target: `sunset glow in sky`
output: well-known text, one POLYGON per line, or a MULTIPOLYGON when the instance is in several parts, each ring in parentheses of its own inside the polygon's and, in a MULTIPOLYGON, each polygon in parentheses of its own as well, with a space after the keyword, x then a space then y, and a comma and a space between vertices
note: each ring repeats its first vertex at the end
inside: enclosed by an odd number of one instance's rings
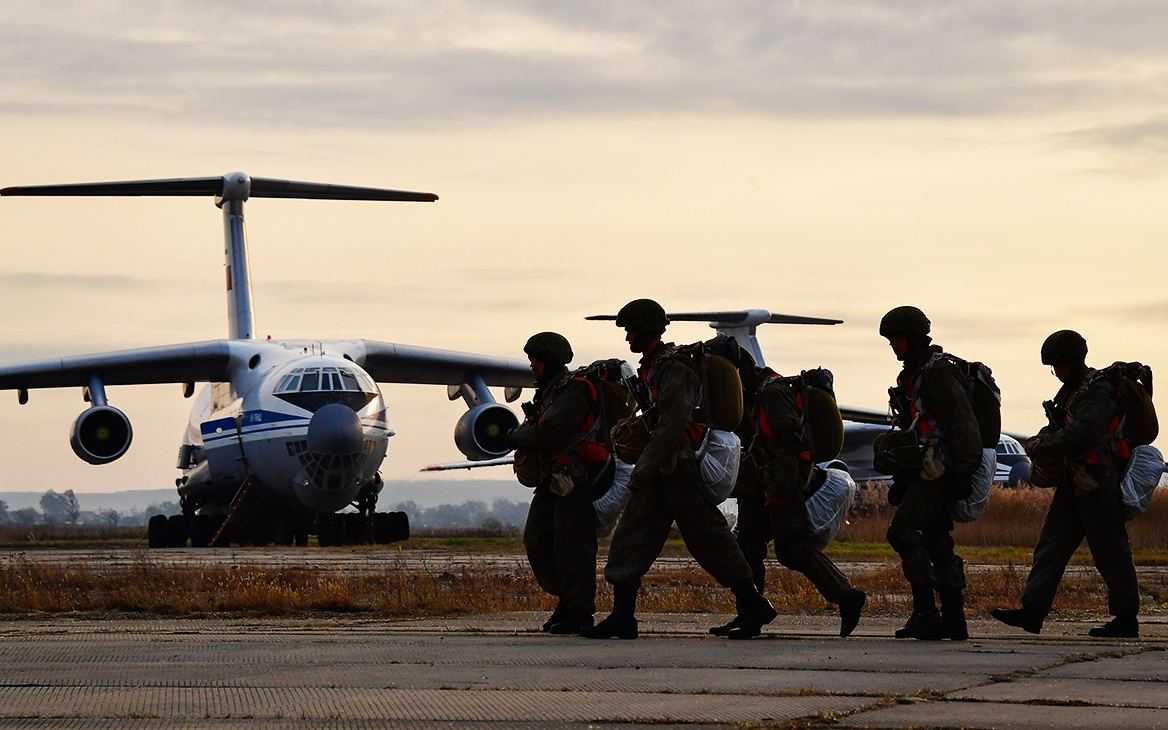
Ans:
MULTIPOLYGON (((1092 365, 1138 359, 1168 373, 1168 297, 1164 286, 1168 224, 1168 6, 1154 2, 637 2, 568 4, 551 2, 77 2, 45 4, 13 0, 0 7, 0 186, 216 175, 238 170, 261 176, 435 192, 435 204, 259 200, 246 204, 257 327, 276 338, 365 338, 518 357, 529 334, 551 328, 571 339, 579 362, 628 354, 619 329, 582 319, 648 295, 674 311, 749 308, 844 319, 837 327, 770 326, 759 333, 769 364, 781 372, 821 365, 834 370, 840 403, 882 409, 898 366, 876 323, 893 305, 916 304, 931 316, 936 341, 956 354, 990 364, 1002 389, 1006 430, 1032 433, 1058 383, 1038 359, 1039 345, 1055 329, 1073 328, 1087 336, 1092 365)), ((225 337, 221 215, 209 199, 0 199, 0 360, 5 362, 225 337)), ((190 404, 177 385, 110 388, 110 401, 129 415, 136 435, 130 453, 110 466, 92 467, 75 458, 67 443, 69 426, 84 407, 79 391, 34 391, 26 407, 0 393, 0 490, 106 491, 168 487, 190 404)), ((427 463, 460 459, 451 432, 464 407, 438 387, 384 386, 393 438, 383 472, 387 479, 415 478, 427 463)), ((712 330, 687 322, 667 332, 677 342, 706 338, 712 330)))

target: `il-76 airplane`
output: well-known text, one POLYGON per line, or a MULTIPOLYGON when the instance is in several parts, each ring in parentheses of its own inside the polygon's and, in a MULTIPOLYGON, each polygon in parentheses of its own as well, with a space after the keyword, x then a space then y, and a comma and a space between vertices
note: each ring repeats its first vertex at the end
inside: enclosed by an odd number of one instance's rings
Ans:
POLYGON ((508 453, 504 435, 519 422, 511 408, 495 402, 487 386, 503 386, 510 403, 533 381, 526 361, 365 340, 256 340, 243 208, 249 197, 434 202, 435 194, 257 178, 237 172, 217 177, 17 187, 0 189, 0 196, 209 196, 222 211, 225 232, 228 339, 189 343, 0 366, 0 389, 17 391, 20 404, 27 404, 29 389, 79 387, 89 405, 71 426, 70 443, 77 456, 91 464, 108 464, 125 454, 133 440, 130 420, 106 399, 107 385, 181 383, 185 397, 195 396, 195 384, 202 382, 179 453, 177 486, 183 515, 155 518, 150 525, 150 547, 239 543, 293 542, 303 546, 314 533, 322 545, 405 539, 410 531, 404 513, 375 512, 382 484, 379 473, 391 435, 378 382, 446 385, 449 399, 463 398, 469 408, 455 428, 455 444, 469 460, 497 459, 508 453), (357 513, 335 514, 352 504, 357 513))

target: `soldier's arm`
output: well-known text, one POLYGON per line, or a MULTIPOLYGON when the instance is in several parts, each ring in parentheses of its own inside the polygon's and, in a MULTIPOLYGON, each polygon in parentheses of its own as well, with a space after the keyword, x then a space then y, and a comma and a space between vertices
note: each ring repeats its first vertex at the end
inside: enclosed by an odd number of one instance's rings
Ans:
POLYGON ((951 461, 947 466, 955 473, 968 475, 974 473, 981 464, 982 452, 980 430, 963 382, 955 367, 946 365, 930 369, 925 375, 924 382, 927 402, 944 423, 951 461))
POLYGON ((700 386, 700 380, 693 370, 679 361, 673 361, 663 367, 659 379, 656 406, 658 414, 656 426, 630 477, 631 482, 652 478, 668 461, 681 444, 696 404, 696 399, 700 386))
POLYGON ((1111 395, 1107 386, 1102 385, 1091 388, 1075 401, 1073 408, 1068 411, 1068 426, 1044 435, 1036 441, 1033 448, 1036 453, 1054 450, 1060 450, 1068 456, 1073 457, 1093 449, 1100 444, 1110 423, 1120 412, 1119 407, 1111 395))
POLYGON ((516 447, 539 450, 551 450, 562 446, 570 442, 582 424, 590 414, 588 400, 584 392, 586 386, 577 382, 571 382, 557 396, 544 414, 541 421, 530 419, 516 428, 512 434, 512 439, 516 447))

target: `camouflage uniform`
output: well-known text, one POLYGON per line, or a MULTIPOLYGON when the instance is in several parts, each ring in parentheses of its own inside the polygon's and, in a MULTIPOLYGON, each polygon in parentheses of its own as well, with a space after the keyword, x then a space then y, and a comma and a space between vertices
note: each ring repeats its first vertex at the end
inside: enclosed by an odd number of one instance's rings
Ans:
MULTIPOLYGON (((771 381, 748 400, 750 412, 738 432, 755 457, 744 459, 735 493, 738 500, 738 543, 752 570, 756 587, 762 593, 765 579, 764 561, 768 544, 773 539, 777 558, 781 564, 806 576, 829 602, 841 604, 851 596, 852 588, 847 579, 825 555, 810 544, 810 529, 805 504, 806 500, 823 482, 821 472, 816 480, 811 477, 812 465, 801 431, 801 416, 794 391, 786 383, 771 381), (775 437, 769 439, 758 425, 765 416, 769 432, 775 437), (762 460, 765 465, 760 471, 754 459, 762 460)), ((759 369, 757 383, 775 374, 768 369, 759 369)))
MULTIPOLYGON (((529 561, 538 583, 544 591, 560 598, 556 613, 562 616, 591 617, 595 610, 597 536, 591 484, 604 462, 584 464, 583 473, 574 476, 575 488, 565 496, 556 496, 546 482, 535 488, 524 532, 524 543, 529 561)), ((552 377, 550 383, 536 392, 529 417, 511 433, 514 446, 538 452, 542 462, 551 463, 561 450, 575 442, 592 415, 586 383, 570 379, 566 368, 557 376, 552 377)))
POLYGON ((1085 378, 1064 384, 1052 402, 1065 413, 1065 426, 1047 425, 1027 447, 1032 456, 1062 455, 1068 464, 1078 463, 1099 484, 1097 489, 1076 489, 1071 468, 1066 469, 1065 482, 1057 488, 1050 504, 1033 557, 1033 564, 1022 595, 1022 606, 1040 622, 1049 612, 1067 563, 1085 536, 1097 569, 1108 588, 1109 613, 1117 617, 1134 618, 1139 611, 1139 593, 1127 530, 1119 481, 1127 460, 1117 458, 1110 449, 1104 448, 1109 430, 1113 431, 1121 412, 1118 393, 1112 383, 1102 377, 1082 388, 1092 372, 1084 368, 1085 378))
POLYGON ((660 343, 642 358, 639 372, 656 395, 651 438, 634 467, 630 481, 631 495, 614 533, 604 576, 614 586, 636 587, 659 555, 675 520, 691 555, 721 584, 733 589, 752 585, 752 574, 721 512, 705 494, 696 463, 683 446, 691 427, 690 420, 700 392, 700 380, 695 370, 676 357, 666 356, 671 346, 660 343), (671 468, 676 453, 676 465, 671 468))
MULTIPOLYGON (((923 479, 918 472, 896 475, 897 489, 903 488, 903 497, 887 531, 887 539, 902 559, 902 571, 911 584, 943 590, 962 591, 966 585, 962 559, 954 553, 954 542, 950 533, 954 525, 945 505, 953 496, 950 491, 955 484, 966 483, 981 463, 982 451, 980 432, 963 380, 952 363, 942 360, 919 373, 934 355, 943 352, 939 346, 929 345, 907 361, 897 380, 897 389, 910 396, 914 387, 923 388, 923 401, 929 413, 943 428, 943 432, 932 435, 939 438, 944 474, 933 482, 923 479)), ((917 425, 917 429, 929 429, 923 414, 917 425)))

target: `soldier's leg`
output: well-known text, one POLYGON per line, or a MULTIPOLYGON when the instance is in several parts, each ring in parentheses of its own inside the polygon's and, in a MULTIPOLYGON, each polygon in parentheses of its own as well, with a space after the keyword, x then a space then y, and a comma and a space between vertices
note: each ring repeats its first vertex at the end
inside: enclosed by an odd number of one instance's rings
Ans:
POLYGON ((903 571, 910 584, 927 586, 931 592, 936 583, 933 564, 925 545, 923 534, 935 521, 940 502, 934 493, 941 486, 915 478, 906 489, 901 503, 892 519, 886 535, 889 543, 901 558, 903 571))
POLYGON ((768 545, 772 538, 770 521, 764 495, 759 491, 746 494, 738 499, 738 523, 737 542, 752 572, 754 584, 760 593, 764 591, 765 583, 765 559, 768 545))
POLYGON ((597 540, 595 511, 592 505, 590 490, 577 487, 567 496, 555 498, 555 521, 554 558, 560 585, 560 599, 562 610, 571 614, 570 619, 582 625, 590 625, 595 608, 597 540))
POLYGON ((1124 515, 1121 492, 1117 489, 1103 488, 1077 498, 1081 524, 1096 567, 1108 588, 1109 613, 1113 616, 1134 619, 1139 610, 1139 590, 1124 515))
POLYGON ((912 588, 913 612, 905 626, 893 633, 898 638, 913 638, 927 640, 938 640, 945 637, 945 629, 933 595, 936 579, 933 563, 926 545, 924 533, 936 522, 938 510, 945 508, 940 493, 944 485, 913 478, 905 490, 901 504, 894 515, 887 533, 888 542, 901 557, 903 571, 912 588))
POLYGON ((560 581, 555 560, 555 527, 556 497, 546 489, 537 489, 532 498, 524 531, 524 543, 529 563, 541 589, 554 596, 560 596, 560 581))
POLYGON ((605 568, 605 578, 610 584, 639 586, 642 577, 650 568, 660 553, 667 539, 674 519, 662 479, 656 477, 631 494, 614 532, 605 568))
POLYGON ((736 541, 722 512, 700 493, 696 468, 689 462, 680 462, 673 473, 665 478, 665 491, 671 513, 677 524, 687 548, 701 567, 711 574, 721 585, 731 588, 747 583, 754 587, 753 573, 736 541))
POLYGON ((852 588, 847 579, 823 553, 813 548, 808 541, 810 530, 804 505, 789 504, 781 506, 771 506, 769 510, 776 557, 781 564, 806 576, 826 600, 837 605, 841 604, 851 596, 852 588))
POLYGON ((1034 551, 1031 569, 1022 593, 1021 602, 1024 609, 1040 621, 1049 613, 1067 564, 1084 537, 1083 526, 1076 499, 1068 490, 1060 488, 1055 490, 1034 551))
POLYGON ((724 515, 700 491, 700 477, 694 464, 688 461, 679 462, 677 469, 666 478, 667 497, 686 546, 701 566, 721 584, 731 589, 735 595, 737 608, 736 625, 725 634, 731 639, 747 639, 759 635, 762 627, 774 619, 776 612, 754 585, 752 572, 731 532, 724 515))

